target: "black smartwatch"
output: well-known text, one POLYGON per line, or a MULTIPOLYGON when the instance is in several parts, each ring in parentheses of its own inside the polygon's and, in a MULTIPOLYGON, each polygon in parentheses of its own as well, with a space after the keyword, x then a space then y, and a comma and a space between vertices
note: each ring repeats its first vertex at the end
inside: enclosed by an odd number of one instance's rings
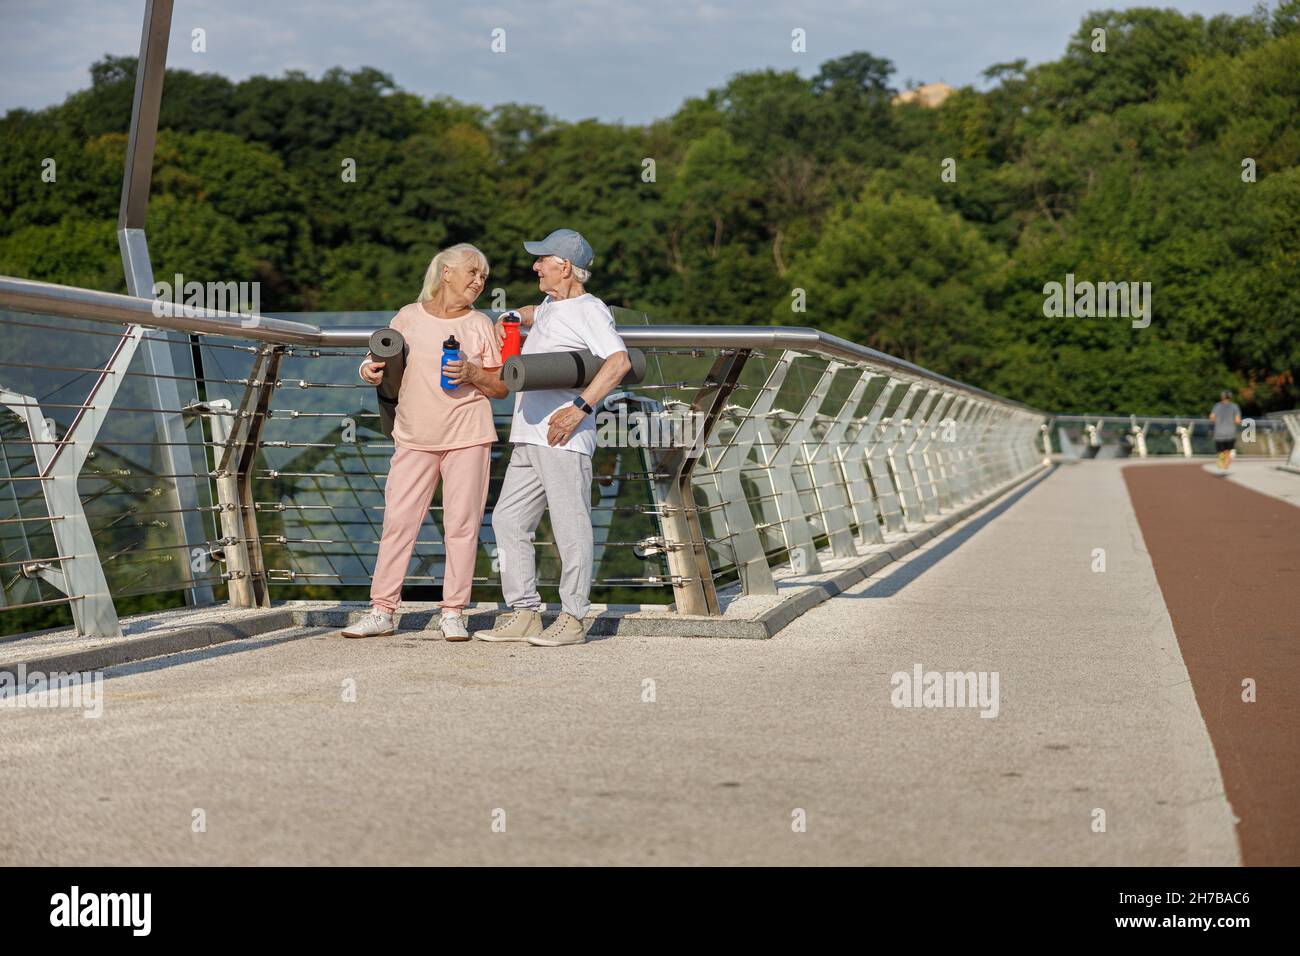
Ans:
POLYGON ((579 396, 573 400, 572 404, 584 412, 584 414, 591 414, 593 411, 592 407, 588 404, 579 396))

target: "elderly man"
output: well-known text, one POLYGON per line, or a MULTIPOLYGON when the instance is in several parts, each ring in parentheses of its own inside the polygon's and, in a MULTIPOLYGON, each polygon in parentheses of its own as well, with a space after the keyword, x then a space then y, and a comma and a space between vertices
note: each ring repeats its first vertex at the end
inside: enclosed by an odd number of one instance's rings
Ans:
POLYGON ((511 459, 491 520, 496 539, 504 602, 511 608, 491 630, 477 631, 473 637, 486 641, 524 641, 541 647, 584 643, 593 569, 593 538, 590 514, 593 453, 597 444, 593 410, 617 385, 631 367, 626 349, 607 306, 585 289, 594 257, 591 246, 577 231, 560 228, 539 242, 524 242, 526 251, 537 256, 533 268, 546 299, 537 307, 521 310, 523 322, 532 324, 521 354, 585 350, 606 360, 586 389, 555 389, 517 392, 511 430, 511 459), (532 535, 547 507, 562 567, 560 586, 562 614, 543 632, 532 535))

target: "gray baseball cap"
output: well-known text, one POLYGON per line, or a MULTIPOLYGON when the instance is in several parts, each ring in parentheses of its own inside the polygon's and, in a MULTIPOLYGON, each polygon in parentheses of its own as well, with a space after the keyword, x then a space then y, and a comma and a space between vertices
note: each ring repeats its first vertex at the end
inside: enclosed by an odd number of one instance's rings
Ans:
POLYGON ((569 261, 576 267, 582 269, 589 269, 594 259, 594 253, 591 246, 581 234, 571 229, 559 229, 554 231, 541 241, 527 242, 523 244, 526 251, 534 255, 554 255, 569 261))

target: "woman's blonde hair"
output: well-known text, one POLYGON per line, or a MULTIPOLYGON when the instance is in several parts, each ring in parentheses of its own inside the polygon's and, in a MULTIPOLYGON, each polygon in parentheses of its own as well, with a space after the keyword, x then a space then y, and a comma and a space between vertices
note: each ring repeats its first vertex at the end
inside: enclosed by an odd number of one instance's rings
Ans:
POLYGON ((468 243, 460 243, 442 250, 433 257, 426 271, 418 301, 427 301, 434 297, 440 285, 444 267, 454 266, 468 258, 475 258, 482 265, 485 279, 489 272, 489 264, 484 254, 476 247, 468 243))

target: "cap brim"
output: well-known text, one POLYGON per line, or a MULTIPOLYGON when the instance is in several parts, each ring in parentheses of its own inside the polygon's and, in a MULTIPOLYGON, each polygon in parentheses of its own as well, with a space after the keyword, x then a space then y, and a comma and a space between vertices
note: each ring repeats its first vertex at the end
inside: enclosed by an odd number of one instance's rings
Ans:
POLYGON ((545 242, 541 241, 531 242, 527 241, 522 244, 526 251, 532 254, 537 255, 550 254, 546 246, 545 242))

